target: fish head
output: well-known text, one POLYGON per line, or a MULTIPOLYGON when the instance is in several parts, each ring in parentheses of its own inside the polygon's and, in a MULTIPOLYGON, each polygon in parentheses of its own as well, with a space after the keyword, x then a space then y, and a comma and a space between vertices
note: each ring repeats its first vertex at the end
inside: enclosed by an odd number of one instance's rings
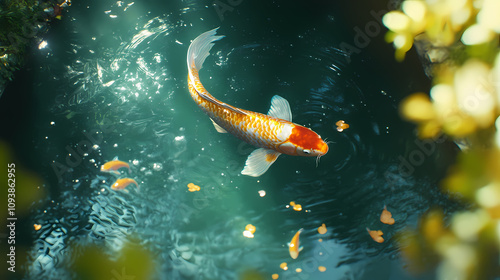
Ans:
POLYGON ((299 125, 295 125, 292 130, 290 135, 287 141, 278 146, 278 151, 290 155, 315 157, 319 157, 325 155, 328 151, 328 146, 326 142, 316 133, 310 129, 299 125))

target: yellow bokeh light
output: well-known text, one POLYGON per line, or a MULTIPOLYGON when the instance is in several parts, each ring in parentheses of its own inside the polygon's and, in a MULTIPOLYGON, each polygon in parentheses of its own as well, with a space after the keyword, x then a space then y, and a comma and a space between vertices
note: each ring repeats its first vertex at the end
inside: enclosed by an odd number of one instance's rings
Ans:
POLYGON ((423 93, 417 93, 411 95, 402 101, 400 106, 402 115, 406 118, 410 120, 417 121, 428 121, 434 118, 435 112, 432 104, 429 97, 423 93))
POLYGON ((465 45, 474 45, 486 43, 490 41, 495 38, 495 33, 481 25, 477 24, 476 24, 467 28, 463 34, 461 40, 465 45))
POLYGON ((404 31, 410 28, 411 20, 407 15, 402 12, 398 11, 391 11, 383 16, 383 22, 386 27, 395 32, 404 31))

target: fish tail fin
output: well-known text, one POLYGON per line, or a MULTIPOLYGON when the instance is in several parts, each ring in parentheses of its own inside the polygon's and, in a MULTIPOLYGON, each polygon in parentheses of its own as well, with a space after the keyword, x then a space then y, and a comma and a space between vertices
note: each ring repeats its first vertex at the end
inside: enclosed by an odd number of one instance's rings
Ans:
POLYGON ((193 40, 188 49, 187 62, 188 69, 192 69, 193 63, 196 70, 200 70, 205 60, 208 56, 210 51, 213 46, 215 41, 219 40, 225 36, 217 36, 215 35, 219 27, 218 27, 200 35, 193 40))

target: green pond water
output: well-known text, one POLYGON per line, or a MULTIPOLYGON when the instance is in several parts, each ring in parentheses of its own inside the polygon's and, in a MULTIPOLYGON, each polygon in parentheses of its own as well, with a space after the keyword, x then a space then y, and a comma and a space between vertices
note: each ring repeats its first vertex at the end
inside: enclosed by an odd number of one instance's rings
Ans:
POLYGON ((374 15, 387 8, 387 4, 356 6, 338 1, 156 1, 83 1, 75 1, 44 37, 46 47, 33 46, 26 67, 18 72, 0 100, 4 125, 2 137, 11 144, 20 162, 43 178, 47 197, 34 203, 28 222, 45 225, 38 231, 31 230, 23 233, 27 250, 24 279, 80 279, 70 267, 76 244, 81 247, 97 245, 111 257, 123 247, 126 239, 132 236, 150 253, 155 264, 152 279, 240 279, 246 270, 258 271, 268 280, 274 272, 284 279, 433 279, 432 273, 415 276, 406 272, 395 236, 407 226, 415 226, 421 214, 436 204, 448 210, 454 207, 437 185, 454 158, 454 145, 442 139, 424 141, 416 139, 413 126, 400 119, 397 105, 403 97, 415 91, 426 91, 430 85, 415 55, 411 54, 404 63, 394 63, 392 47, 383 41, 385 30, 374 15), (245 109, 267 113, 273 95, 278 94, 289 101, 295 122, 311 128, 330 142, 330 149, 317 166, 314 158, 281 156, 262 177, 254 178, 240 174, 248 155, 254 148, 230 135, 217 133, 208 117, 191 100, 187 87, 186 53, 191 40, 200 34, 220 25, 218 33, 227 36, 215 44, 200 73, 201 80, 208 91, 223 102, 245 109), (140 190, 114 191, 109 188, 117 176, 99 171, 100 166, 116 157, 131 164, 131 174, 121 173, 139 182, 140 190), (290 259, 287 244, 300 227, 302 250, 297 260, 290 259), (393 225, 380 224, 379 217, 385 204, 397 222, 393 225), (366 227, 384 231, 385 243, 373 242, 366 227), (255 225, 254 239, 244 238, 243 233, 247 224, 255 225), (342 119, 351 126, 340 133, 334 123, 342 119), (302 204, 302 212, 286 206, 292 201, 302 204), (200 192, 188 192, 188 183, 200 185, 200 192), (321 236, 316 229, 324 223, 329 231, 321 236), (279 267, 287 261, 289 269, 285 271, 279 267))

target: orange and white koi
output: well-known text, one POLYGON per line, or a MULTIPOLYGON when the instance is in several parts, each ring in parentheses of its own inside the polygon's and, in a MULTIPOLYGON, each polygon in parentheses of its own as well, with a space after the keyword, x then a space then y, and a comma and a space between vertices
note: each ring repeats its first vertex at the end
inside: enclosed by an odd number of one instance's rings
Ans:
POLYGON ((199 35, 189 46, 187 57, 188 75, 188 85, 191 96, 198 106, 209 116, 218 132, 223 133, 229 132, 240 139, 260 148, 250 154, 246 161, 242 174, 257 177, 265 173, 281 154, 297 156, 314 156, 318 158, 328 153, 328 146, 319 135, 310 129, 292 122, 292 115, 288 101, 276 94, 272 99, 270 108, 267 115, 238 108, 217 100, 205 89, 200 80, 198 73, 215 42, 225 36, 215 36, 217 28, 199 35))
POLYGON ((300 247, 299 246, 299 238, 300 234, 303 230, 303 228, 297 231, 297 232, 293 237, 291 241, 287 244, 289 248, 289 253, 292 259, 297 259, 298 256, 300 251, 304 248, 300 247))
POLYGON ((114 160, 107 162, 103 165, 101 167, 100 171, 103 172, 110 172, 116 174, 120 174, 120 172, 118 170, 121 168, 127 168, 130 175, 131 172, 129 164, 125 162, 116 159, 112 159, 114 160))
POLYGON ((114 190, 121 190, 125 188, 129 185, 134 183, 139 190, 139 186, 138 184, 134 179, 128 178, 119 178, 121 179, 117 179, 113 185, 110 187, 114 190))

